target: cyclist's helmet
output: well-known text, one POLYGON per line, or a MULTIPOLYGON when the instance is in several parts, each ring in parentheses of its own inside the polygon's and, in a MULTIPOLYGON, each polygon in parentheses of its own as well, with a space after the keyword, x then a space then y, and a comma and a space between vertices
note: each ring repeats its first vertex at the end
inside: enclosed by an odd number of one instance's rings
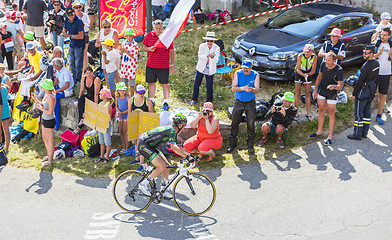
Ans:
POLYGON ((177 126, 181 124, 181 125, 185 126, 187 123, 187 119, 184 115, 180 114, 176 114, 173 118, 173 124, 177 126))

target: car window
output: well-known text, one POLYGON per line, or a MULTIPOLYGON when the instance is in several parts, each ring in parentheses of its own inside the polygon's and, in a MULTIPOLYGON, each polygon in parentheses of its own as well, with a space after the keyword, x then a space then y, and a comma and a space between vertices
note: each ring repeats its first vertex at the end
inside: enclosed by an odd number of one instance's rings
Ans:
POLYGON ((278 29, 280 31, 285 32, 292 35, 310 37, 314 37, 330 20, 330 16, 321 16, 316 14, 303 11, 295 9, 291 9, 279 15, 270 22, 267 27, 274 28, 278 29))
POLYGON ((325 32, 325 34, 330 34, 333 28, 337 28, 341 29, 343 35, 344 34, 353 31, 363 26, 368 20, 368 18, 366 17, 354 16, 349 16, 347 17, 339 18, 329 25, 325 32))

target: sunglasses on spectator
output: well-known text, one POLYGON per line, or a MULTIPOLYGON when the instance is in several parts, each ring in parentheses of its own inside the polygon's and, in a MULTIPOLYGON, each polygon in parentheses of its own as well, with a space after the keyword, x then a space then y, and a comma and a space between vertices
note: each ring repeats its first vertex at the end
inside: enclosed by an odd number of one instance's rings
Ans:
POLYGON ((212 40, 206 40, 206 42, 215 42, 212 40))
POLYGON ((81 6, 78 6, 74 7, 74 9, 81 9, 83 7, 81 6))
POLYGON ((372 53, 370 52, 363 51, 363 54, 368 55, 372 53))
POLYGON ((61 4, 53 4, 53 6, 61 6, 61 4))
POLYGON ((103 28, 112 28, 109 26, 103 26, 103 28))

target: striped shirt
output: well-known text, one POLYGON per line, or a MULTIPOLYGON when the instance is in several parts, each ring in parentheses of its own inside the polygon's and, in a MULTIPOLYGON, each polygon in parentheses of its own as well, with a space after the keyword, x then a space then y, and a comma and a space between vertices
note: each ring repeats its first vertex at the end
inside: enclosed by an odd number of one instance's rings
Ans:
MULTIPOLYGON (((172 43, 168 49, 164 48, 157 48, 152 52, 148 52, 147 66, 152 68, 161 69, 165 69, 169 68, 169 51, 174 48, 172 43)), ((143 44, 147 47, 152 47, 157 42, 159 38, 158 37, 154 31, 147 33, 143 41, 143 44)))

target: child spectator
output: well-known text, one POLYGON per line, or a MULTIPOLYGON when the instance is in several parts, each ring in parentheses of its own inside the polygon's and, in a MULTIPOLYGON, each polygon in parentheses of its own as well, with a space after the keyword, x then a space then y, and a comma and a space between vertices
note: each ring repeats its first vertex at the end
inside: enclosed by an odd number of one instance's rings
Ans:
POLYGON ((107 88, 108 86, 110 90, 112 95, 114 95, 116 89, 116 85, 115 80, 117 70, 118 70, 115 59, 121 57, 118 49, 114 49, 115 42, 113 39, 109 38, 100 44, 105 45, 106 45, 108 50, 107 52, 103 50, 102 49, 101 53, 103 57, 103 61, 105 62, 106 66, 107 77, 106 82, 107 88))
POLYGON ((137 42, 132 39, 135 35, 133 29, 127 29, 125 33, 126 41, 124 41, 120 48, 121 53, 122 57, 120 75, 122 80, 125 84, 125 85, 130 87, 130 94, 131 98, 134 94, 135 88, 135 81, 137 69, 138 46, 137 42))
POLYGON ((128 89, 124 82, 120 82, 116 84, 116 91, 117 89, 116 98, 116 107, 119 124, 120 135, 123 148, 120 152, 120 154, 124 154, 125 153, 125 149, 128 149, 128 123, 127 119, 128 113, 128 100, 127 89, 128 89))
POLYGON ((389 13, 387 12, 385 12, 381 14, 381 21, 378 26, 377 25, 376 31, 373 35, 370 42, 375 43, 377 39, 381 33, 384 28, 391 28, 392 26, 392 24, 390 22, 391 17, 389 13))
MULTIPOLYGON (((112 127, 111 118, 109 124, 109 125, 106 131, 106 133, 99 133, 100 154, 100 158, 96 160, 95 159, 95 163, 101 162, 102 163, 106 163, 109 161, 109 157, 111 149, 111 131, 112 127), (106 158, 104 155, 106 150, 106 158)), ((112 113, 112 104, 113 100, 112 97, 111 92, 108 88, 103 88, 100 92, 100 98, 102 101, 98 104, 102 105, 108 109, 108 114, 111 115, 112 113)))

